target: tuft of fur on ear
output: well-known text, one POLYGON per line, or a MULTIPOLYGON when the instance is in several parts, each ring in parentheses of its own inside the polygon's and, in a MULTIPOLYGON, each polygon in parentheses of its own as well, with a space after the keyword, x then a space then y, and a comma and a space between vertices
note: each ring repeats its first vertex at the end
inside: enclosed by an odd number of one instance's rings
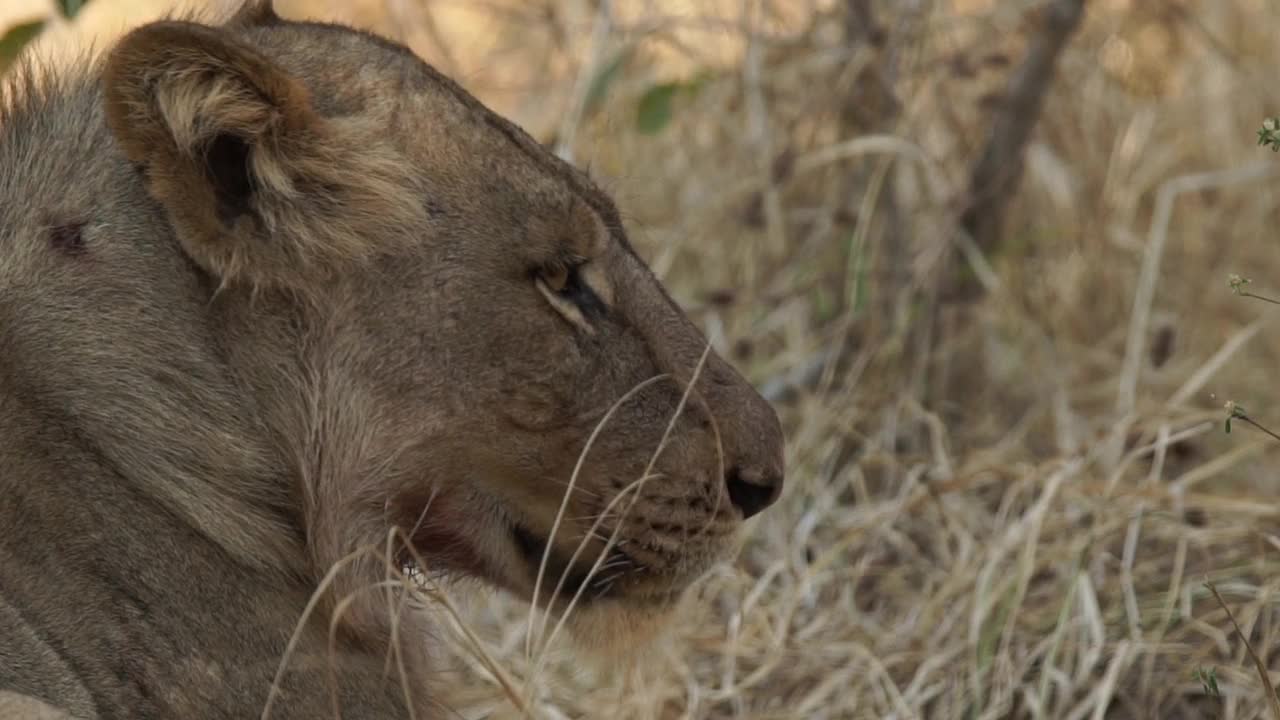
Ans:
POLYGON ((413 227, 421 227, 422 205, 414 199, 409 164, 372 129, 353 122, 331 121, 314 113, 308 87, 226 29, 178 21, 162 21, 140 27, 126 35, 108 57, 103 76, 107 121, 124 154, 144 171, 150 193, 165 207, 185 250, 199 264, 227 284, 243 280, 253 285, 309 289, 327 274, 387 250, 387 242, 411 240, 413 227))
POLYGON ((273 8, 273 0, 248 0, 239 8, 227 23, 228 27, 243 27, 264 26, 277 23, 281 20, 273 8))

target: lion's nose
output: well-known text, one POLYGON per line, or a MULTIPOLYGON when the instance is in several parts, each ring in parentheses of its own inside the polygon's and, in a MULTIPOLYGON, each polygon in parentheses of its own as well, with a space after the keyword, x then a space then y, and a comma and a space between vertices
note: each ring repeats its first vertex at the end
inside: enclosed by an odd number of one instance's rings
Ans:
POLYGON ((772 474, 753 477, 754 473, 744 473, 738 466, 730 469, 725 478, 728 494, 732 504, 742 512, 745 519, 754 516, 776 502, 782 491, 782 476, 772 474))
POLYGON ((712 411, 719 410, 719 426, 726 471, 724 478, 725 488, 731 504, 740 510, 745 519, 756 515, 777 502, 783 490, 785 467, 784 455, 785 439, 779 416, 774 409, 752 386, 727 364, 715 358, 706 396, 712 411))

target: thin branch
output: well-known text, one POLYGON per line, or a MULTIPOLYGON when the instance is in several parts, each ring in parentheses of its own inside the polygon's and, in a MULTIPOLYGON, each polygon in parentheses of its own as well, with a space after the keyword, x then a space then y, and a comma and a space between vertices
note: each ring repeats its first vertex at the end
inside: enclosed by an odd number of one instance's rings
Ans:
POLYGON ((1280 720, 1280 700, 1277 696, 1266 665, 1256 652, 1246 636, 1241 630, 1233 614, 1212 582, 1206 581, 1205 584, 1217 602, 1226 613, 1237 635, 1244 644, 1259 676, 1266 694, 1268 706, 1272 720, 1280 720))
POLYGON ((1243 414, 1238 414, 1234 416, 1234 418, 1243 422, 1244 422, 1274 439, 1280 441, 1280 435, 1272 431, 1254 420, 1248 416, 1243 414))
POLYGON ((1280 300, 1278 300, 1246 291, 1242 291, 1240 294, 1241 297, 1246 297, 1256 299, 1273 304, 1280 305, 1280 300))
MULTIPOLYGON (((1022 155, 1040 116, 1045 97, 1051 85, 1057 61, 1063 49, 1080 24, 1086 0, 1052 0, 1045 9, 1043 25, 1022 63, 1013 75, 1001 108, 990 127, 985 144, 970 174, 968 204, 961 216, 961 226, 982 252, 989 252, 998 241, 1009 199, 1016 189, 1022 170, 1022 155)), ((976 288, 956 288, 966 295, 976 288)), ((971 285, 971 281, 954 281, 971 285)))

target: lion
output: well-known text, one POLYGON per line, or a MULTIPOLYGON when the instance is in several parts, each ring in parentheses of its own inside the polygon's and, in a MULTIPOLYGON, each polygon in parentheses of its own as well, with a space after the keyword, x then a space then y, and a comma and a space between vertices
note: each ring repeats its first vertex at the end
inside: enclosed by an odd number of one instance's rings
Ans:
POLYGON ((0 114, 0 697, 6 707, 76 718, 423 718, 438 715, 431 690, 431 627, 413 578, 467 578, 521 597, 544 611, 590 618, 661 618, 712 565, 732 556, 746 520, 777 501, 784 479, 784 438, 777 414, 740 374, 716 354, 630 245, 617 207, 598 185, 397 43, 346 26, 286 20, 257 0, 220 23, 168 18, 133 29, 102 56, 52 72, 17 71, 0 114))

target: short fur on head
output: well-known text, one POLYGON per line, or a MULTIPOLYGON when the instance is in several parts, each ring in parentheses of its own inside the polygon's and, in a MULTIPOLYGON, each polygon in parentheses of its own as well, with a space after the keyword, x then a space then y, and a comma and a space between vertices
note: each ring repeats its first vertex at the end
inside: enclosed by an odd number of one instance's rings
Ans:
POLYGON ((775 501, 782 485, 784 440, 775 413, 750 385, 714 353, 629 245, 614 204, 594 184, 399 45, 343 26, 281 20, 266 2, 254 2, 222 26, 167 19, 132 30, 100 63, 22 85, 0 115, 0 596, 0 689, 42 700, 79 717, 252 717, 272 702, 272 717, 406 717, 429 704, 426 629, 418 612, 398 609, 398 567, 481 580, 583 621, 577 631, 655 624, 695 579, 733 551, 743 519, 775 501))

